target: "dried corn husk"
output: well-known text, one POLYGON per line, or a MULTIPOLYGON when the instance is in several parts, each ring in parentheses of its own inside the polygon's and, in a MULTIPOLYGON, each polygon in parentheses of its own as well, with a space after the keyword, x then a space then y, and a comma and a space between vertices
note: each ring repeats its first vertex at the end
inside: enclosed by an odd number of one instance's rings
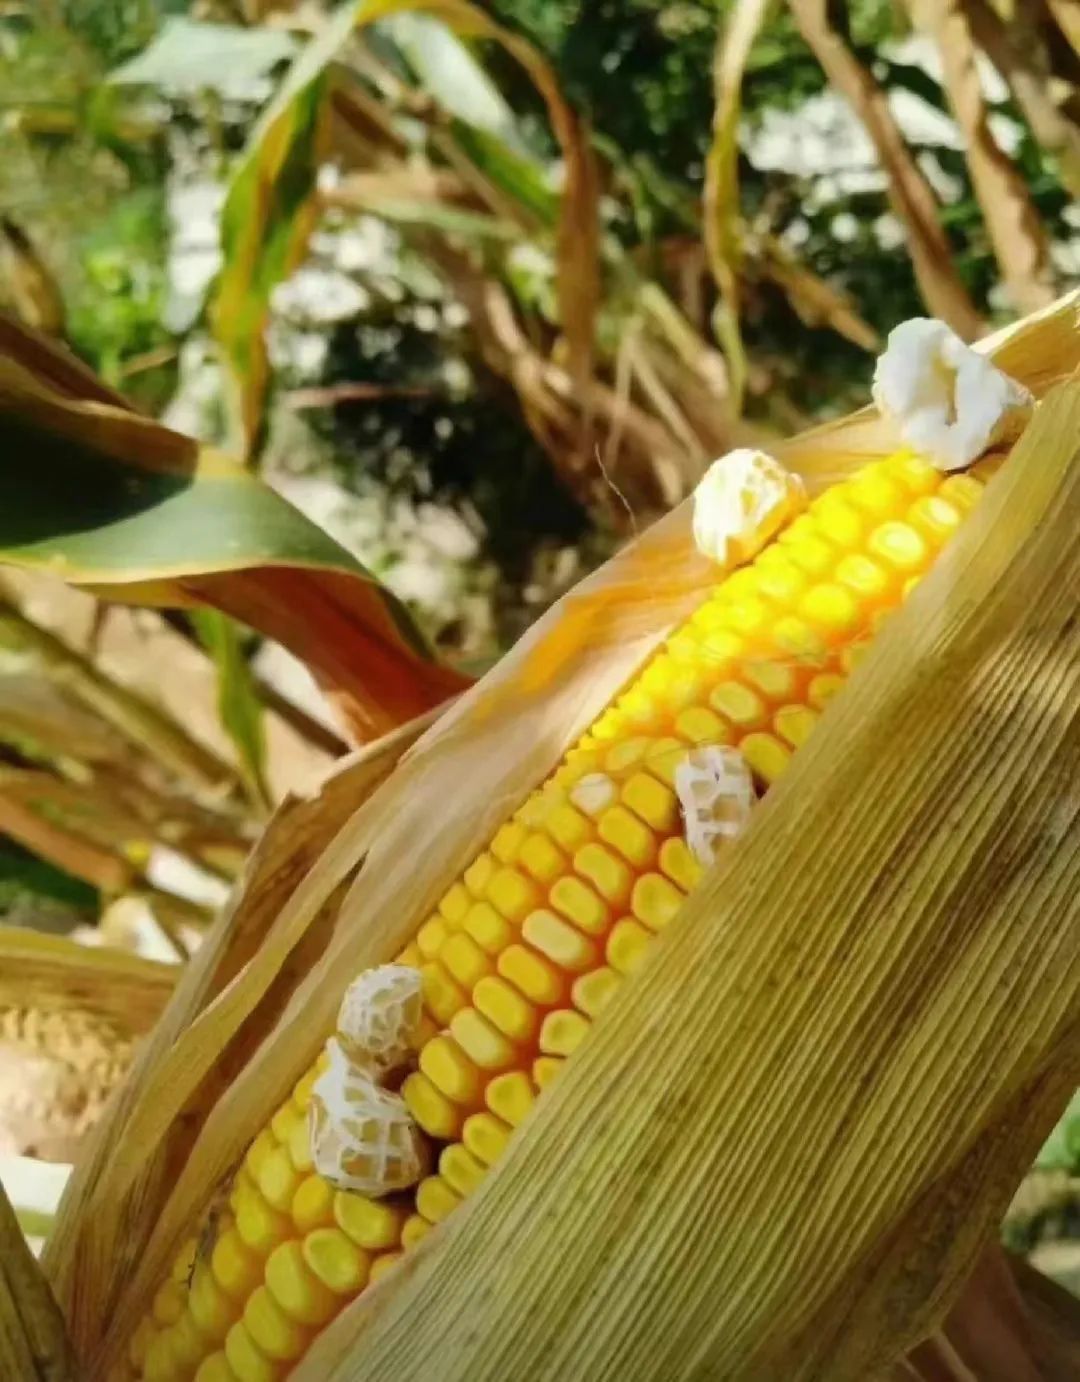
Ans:
MULTIPOLYGON (((307 1376, 490 1377, 598 1374, 618 1359, 625 1378, 671 1375, 674 1357, 692 1360, 679 1375, 864 1378, 934 1325, 1080 1070, 1064 1039, 1077 1022, 1077 921, 1059 894, 1076 825, 1065 796, 1070 670, 1050 655, 1070 645, 1061 607, 1077 577, 1058 529, 1075 518, 1079 480, 1071 461, 1080 404, 1075 385, 1048 403, 949 558, 896 619, 782 786, 690 904, 653 965, 620 992, 587 1045, 479 1193, 389 1281, 343 1313, 308 1358, 307 1376), (1007 969, 1034 902, 1023 866, 999 884, 1008 910, 985 891, 989 850, 1007 824, 1030 846, 1043 888, 1039 954, 1007 969), (860 1025, 831 992, 838 974, 867 1011, 902 1015, 895 1027, 860 1025), (958 770, 944 731, 979 754, 980 773, 958 770), (492 1298, 479 1278, 496 1259, 512 1287, 492 1298), (995 993, 1011 988, 1012 1018, 987 1025, 995 993), (1056 823, 1041 846, 1030 830, 1036 809, 1056 823), (972 812, 970 837, 947 813, 966 805, 972 812), (978 1055, 957 1056, 956 1018, 978 1055), (893 786, 882 801, 878 760, 887 760, 893 786), (873 1131, 898 1124, 890 1156, 873 1131), (601 1096, 608 1111, 603 1134, 590 1116, 601 1096), (897 1254, 912 1262, 897 1297, 897 1254), (710 1002, 707 983, 727 997, 722 1012, 710 1002), (707 1098, 686 1083, 702 1070, 707 1098)), ((349 977, 392 956, 453 877, 716 575, 694 550, 684 505, 563 600, 500 665, 405 752, 419 725, 373 747, 317 802, 291 807, 270 827, 232 914, 212 933, 67 1198, 47 1259, 78 1348, 95 1376, 116 1356, 183 1235, 326 1036, 349 977)), ((994 343, 994 359, 1038 396, 1079 365, 1078 296, 994 343)), ((896 445, 887 428, 865 413, 796 441, 780 455, 817 489, 896 445)))
POLYGON ((0 1154, 29 1155, 48 1160, 71 1161, 130 1065, 137 1040, 157 1019, 174 987, 176 969, 115 950, 87 948, 64 938, 6 926, 0 928, 0 1154))
POLYGON ((23 1236, 17 1219, 4 1191, 0 1185, 0 1377, 26 1382, 69 1382, 77 1373, 65 1332, 63 1318, 23 1236))

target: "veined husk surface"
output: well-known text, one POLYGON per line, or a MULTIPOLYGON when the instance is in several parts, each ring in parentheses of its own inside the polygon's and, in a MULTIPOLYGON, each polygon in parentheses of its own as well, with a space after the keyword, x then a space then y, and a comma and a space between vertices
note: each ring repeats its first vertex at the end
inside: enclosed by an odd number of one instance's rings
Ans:
MULTIPOLYGON (((867 1377, 935 1324, 1080 1072, 1079 823, 1074 797, 1080 705, 1080 636, 1073 630, 1080 579, 1073 537, 1080 510, 1080 383, 1055 389, 946 557, 889 625, 786 778, 690 901, 646 970, 626 985, 482 1188, 387 1280, 346 1310, 316 1344, 297 1375, 315 1378, 867 1377)), ((267 830, 232 906, 192 965, 70 1188, 45 1262, 88 1376, 100 1376, 124 1344, 183 1237, 324 1040, 349 977, 392 956, 486 839, 717 577, 694 550, 683 505, 562 600, 479 685, 429 725, 408 726, 349 762, 315 801, 288 804, 267 830)), ((988 344, 1003 367, 1041 396, 1080 367, 1080 297, 1073 297, 988 344)), ((818 489, 897 446, 893 432, 868 411, 795 440, 779 454, 818 489)))

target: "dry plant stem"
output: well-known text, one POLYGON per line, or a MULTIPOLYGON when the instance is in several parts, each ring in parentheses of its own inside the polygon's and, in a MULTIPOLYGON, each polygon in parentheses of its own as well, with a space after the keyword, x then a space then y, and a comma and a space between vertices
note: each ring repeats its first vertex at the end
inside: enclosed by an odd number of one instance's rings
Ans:
POLYGON ((24 847, 64 871, 107 894, 115 894, 124 890, 134 878, 134 870, 128 861, 88 840, 61 827, 10 795, 0 794, 0 834, 8 835, 24 847))
POLYGON ((7 1196, 0 1185, 0 1376, 13 1382, 71 1382, 77 1375, 60 1311, 25 1240, 7 1196))
POLYGON ((1079 58, 1080 56, 1080 0, 1045 0, 1046 6, 1065 39, 1079 58))
POLYGON ((889 110, 885 94, 830 23, 828 0, 790 0, 790 7, 800 30, 831 82, 847 100, 868 131, 888 180, 887 188, 890 204, 907 229, 908 245, 921 295, 930 313, 947 322, 964 340, 973 340, 983 333, 983 322, 952 264, 951 248, 939 221, 939 208, 930 184, 916 165, 889 110))
POLYGON ((144 698, 115 683, 64 642, 23 615, 0 591, 0 639, 30 651, 48 670, 51 677, 166 768, 197 788, 217 792, 236 783, 235 772, 224 762, 192 739, 180 725, 144 698))
POLYGON ((997 144, 990 129, 969 23, 961 0, 905 0, 914 22, 935 40, 941 56, 946 93, 965 142, 966 159, 1001 274, 1016 309, 1032 312, 1053 300, 1048 240, 1021 174, 997 144))
POLYGON ((1043 64, 1029 60, 1014 43, 1008 28, 989 0, 964 0, 964 9, 974 37, 1008 85, 1036 138, 1046 151, 1056 157, 1063 185, 1075 197, 1080 198, 1080 129, 1058 106, 1047 90, 1048 73, 1043 64))
POLYGON ((787 776, 661 940, 652 964, 618 992, 579 1052, 477 1193, 370 1296, 346 1310, 313 1346, 298 1380, 393 1375, 395 1382, 554 1378, 754 1378, 756 1382, 863 1382, 939 1325, 1040 1143, 1080 1078, 1080 658, 1080 553, 1072 539, 1080 509, 1080 383, 1055 390, 953 547, 887 627, 787 776))
POLYGON ((1080 1374, 1080 1302, 1066 1290, 1019 1258, 1010 1258, 1009 1266, 1023 1299, 1031 1347, 1044 1382, 1073 1382, 1080 1374))

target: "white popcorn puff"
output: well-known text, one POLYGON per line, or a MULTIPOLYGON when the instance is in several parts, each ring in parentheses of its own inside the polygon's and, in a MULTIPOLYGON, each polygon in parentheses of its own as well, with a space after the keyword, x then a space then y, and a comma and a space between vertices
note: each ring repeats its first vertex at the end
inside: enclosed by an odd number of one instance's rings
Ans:
POLYGON ((715 844, 718 839, 732 839, 740 833, 748 821, 755 797, 751 775, 744 757, 738 750, 727 746, 707 746, 691 750, 675 768, 675 788, 684 819, 687 844, 695 858, 705 867, 715 861, 715 844))
POLYGON ((426 1174, 429 1161, 427 1144, 400 1096, 382 1086, 388 1077, 410 1061, 422 1020, 421 976, 417 970, 403 965, 385 965, 363 972, 348 986, 339 1011, 336 1036, 325 1044, 330 1065, 313 1086, 309 1120, 310 1144, 314 1168, 336 1187, 377 1197, 411 1186, 426 1174))
POLYGON ((372 1074, 388 1072, 403 1065, 409 1058, 422 1016, 421 976, 416 969, 402 965, 385 965, 363 972, 348 987, 341 1003, 337 1021, 337 1035, 342 1047, 353 1062, 369 1070, 372 1074))
POLYGON ((941 471, 965 469, 991 446, 1015 441, 1030 416, 1035 401, 1029 391, 969 347, 940 320, 914 317, 891 331, 885 349, 876 364, 872 394, 881 413, 894 421, 906 443, 924 455, 941 471))
POLYGON ((318 1173, 338 1188, 376 1197, 414 1185, 428 1172, 429 1160, 427 1145, 400 1095, 380 1087, 371 1075, 353 1062, 334 1038, 327 1043, 330 1066, 313 1086, 310 1110, 310 1138, 313 1164, 318 1173))
POLYGON ((693 534, 697 548, 705 556, 725 566, 749 560, 759 552, 787 520, 805 506, 806 496, 802 481, 765 452, 741 447, 713 462, 694 492, 693 534))

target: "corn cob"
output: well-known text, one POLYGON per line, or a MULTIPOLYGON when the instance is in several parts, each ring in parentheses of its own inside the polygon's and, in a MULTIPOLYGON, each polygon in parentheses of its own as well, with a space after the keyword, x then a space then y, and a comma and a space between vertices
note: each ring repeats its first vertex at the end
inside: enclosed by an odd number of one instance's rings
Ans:
POLYGON ((421 971, 424 1001, 416 1067, 401 1087, 411 1115, 437 1146, 437 1169, 411 1191, 382 1200, 336 1189, 313 1169, 308 1121, 313 1086, 326 1064, 321 1056, 255 1140, 228 1190, 228 1202, 184 1248, 133 1337, 117 1375, 155 1382, 268 1382, 285 1376, 321 1327, 370 1283, 375 1282, 482 1182, 542 1090, 589 1032, 590 1024, 621 982, 644 961, 657 933, 670 923, 703 870, 684 839, 674 784, 675 768, 695 745, 736 745, 762 791, 779 778, 885 617, 920 578, 981 493, 981 482, 968 475, 945 476, 911 453, 870 465, 814 502, 748 565, 727 576, 568 753, 552 777, 500 828, 397 959, 421 971))

